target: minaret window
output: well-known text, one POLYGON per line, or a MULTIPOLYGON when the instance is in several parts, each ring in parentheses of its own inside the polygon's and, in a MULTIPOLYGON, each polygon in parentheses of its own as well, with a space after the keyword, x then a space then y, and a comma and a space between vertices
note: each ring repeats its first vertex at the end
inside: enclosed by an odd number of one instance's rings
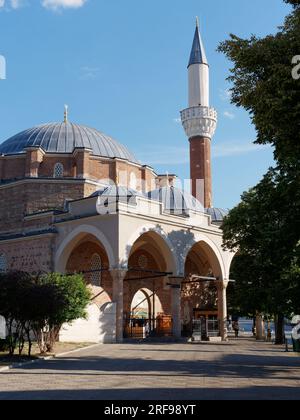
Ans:
POLYGON ((5 273, 7 270, 7 260, 5 255, 4 254, 0 254, 0 273, 5 273))
POLYGON ((64 174, 64 168, 62 164, 60 163, 56 163, 54 167, 54 172, 53 174, 54 178, 63 178, 64 174))
POLYGON ((101 258, 99 254, 95 254, 92 256, 90 270, 91 270, 91 274, 90 278, 91 282, 92 285, 97 287, 101 286, 102 274, 101 269, 102 271, 102 262, 101 258))

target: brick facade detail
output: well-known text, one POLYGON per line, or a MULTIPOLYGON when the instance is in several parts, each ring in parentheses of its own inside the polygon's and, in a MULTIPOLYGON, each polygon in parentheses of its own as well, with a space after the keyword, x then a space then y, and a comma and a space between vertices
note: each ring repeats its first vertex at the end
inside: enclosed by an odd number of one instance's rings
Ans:
POLYGON ((212 179, 211 156, 211 141, 209 138, 199 137, 194 137, 189 140, 190 142, 190 172, 192 187, 192 192, 193 196, 199 200, 203 204, 204 208, 212 208, 212 179))

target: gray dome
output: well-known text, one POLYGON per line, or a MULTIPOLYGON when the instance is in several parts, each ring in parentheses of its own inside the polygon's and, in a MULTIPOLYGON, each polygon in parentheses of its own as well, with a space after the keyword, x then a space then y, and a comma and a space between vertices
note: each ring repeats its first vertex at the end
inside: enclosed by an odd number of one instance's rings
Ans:
POLYGON ((38 126, 24 131, 12 137, 0 145, 0 155, 13 155, 23 153, 27 147, 40 147, 47 153, 61 153, 72 154, 75 148, 84 148, 91 149, 93 154, 97 156, 112 158, 119 158, 127 160, 131 162, 139 164, 135 156, 128 151, 128 149, 110 137, 94 129, 68 122, 64 123, 52 123, 38 126))
POLYGON ((138 196, 139 197, 143 197, 145 198, 144 194, 140 192, 130 188, 128 188, 124 186, 117 186, 113 185, 111 186, 105 187, 102 189, 97 191, 90 196, 93 197, 109 197, 120 198, 124 197, 129 198, 138 196))
POLYGON ((206 214, 210 215, 213 223, 222 223, 225 217, 228 216, 229 212, 229 210, 228 209, 214 208, 208 208, 205 210, 206 214))
POLYGON ((114 185, 105 187, 104 188, 93 193, 90 197, 98 197, 97 205, 106 207, 110 204, 112 204, 116 202, 120 202, 132 205, 136 205, 137 203, 136 197, 141 197, 145 198, 145 195, 133 189, 122 186, 117 186, 114 185))
POLYGON ((204 209, 201 203, 189 193, 185 191, 179 189, 172 186, 165 186, 151 192, 147 194, 150 199, 158 201, 164 204, 165 211, 169 212, 172 214, 187 215, 190 209, 191 210, 203 213, 204 209))

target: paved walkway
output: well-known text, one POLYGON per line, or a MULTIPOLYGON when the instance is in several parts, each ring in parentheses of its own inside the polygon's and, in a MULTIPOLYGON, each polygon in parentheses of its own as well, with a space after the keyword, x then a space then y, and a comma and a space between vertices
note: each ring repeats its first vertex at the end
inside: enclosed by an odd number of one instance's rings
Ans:
POLYGON ((202 344, 198 345, 180 344, 130 344, 98 346, 92 349, 80 351, 64 357, 0 374, 0 399, 55 399, 146 400, 157 399, 161 400, 242 399, 300 399, 300 357, 291 353, 287 354, 282 349, 266 343, 257 343, 251 340, 240 340, 222 344, 202 344))

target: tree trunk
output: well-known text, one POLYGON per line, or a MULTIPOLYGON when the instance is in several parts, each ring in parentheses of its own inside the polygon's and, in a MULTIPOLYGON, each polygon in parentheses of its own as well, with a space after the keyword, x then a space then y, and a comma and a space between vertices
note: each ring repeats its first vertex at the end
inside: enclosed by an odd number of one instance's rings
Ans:
POLYGON ((31 357, 32 346, 31 333, 30 327, 28 327, 26 331, 28 343, 28 356, 31 357))
POLYGON ((19 340, 19 356, 21 356, 23 352, 25 344, 24 334, 23 330, 21 333, 20 331, 19 340))
POLYGON ((276 345, 280 345, 284 344, 285 340, 284 327, 284 319, 285 321, 284 315, 280 314, 275 317, 275 331, 276 335, 275 342, 276 345))

